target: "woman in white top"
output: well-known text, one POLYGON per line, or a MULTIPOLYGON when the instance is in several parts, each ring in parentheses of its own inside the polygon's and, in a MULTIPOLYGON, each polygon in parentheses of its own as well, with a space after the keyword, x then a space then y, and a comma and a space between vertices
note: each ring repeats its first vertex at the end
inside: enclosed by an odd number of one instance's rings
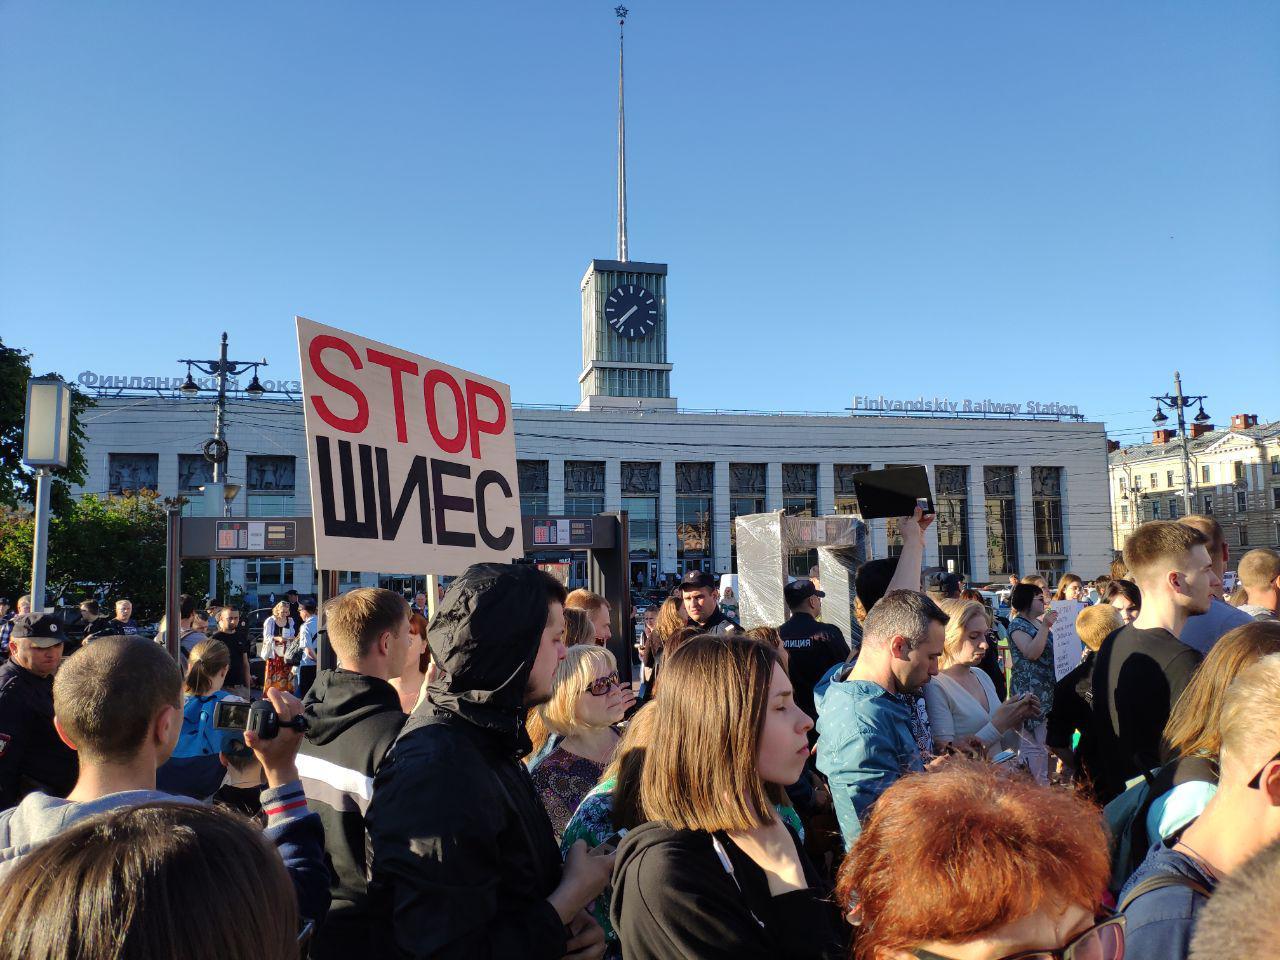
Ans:
POLYGON ((1026 718, 1038 715, 1039 703, 1031 693, 1002 704, 990 679, 979 667, 987 648, 987 635, 992 621, 984 604, 977 601, 944 600, 939 604, 949 616, 939 674, 923 688, 936 751, 940 753, 950 746, 968 751, 980 749, 989 756, 1005 745, 1016 746, 1016 730, 1026 718))

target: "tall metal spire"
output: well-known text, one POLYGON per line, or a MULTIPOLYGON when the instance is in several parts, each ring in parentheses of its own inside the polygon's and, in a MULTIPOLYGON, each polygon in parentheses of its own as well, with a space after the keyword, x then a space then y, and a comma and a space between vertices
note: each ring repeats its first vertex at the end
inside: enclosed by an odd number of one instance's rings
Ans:
POLYGON ((619 23, 619 68, 618 91, 618 172, 617 259, 622 262, 628 261, 627 225, 627 201, 625 147, 625 134, 623 32, 625 20, 629 12, 625 6, 619 5, 614 11, 619 23))

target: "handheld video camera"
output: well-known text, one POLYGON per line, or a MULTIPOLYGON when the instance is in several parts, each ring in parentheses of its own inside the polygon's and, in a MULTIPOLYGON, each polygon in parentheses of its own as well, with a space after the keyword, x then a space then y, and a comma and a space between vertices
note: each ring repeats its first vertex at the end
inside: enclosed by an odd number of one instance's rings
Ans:
POLYGON ((263 739, 274 739, 283 726, 303 733, 308 727, 306 717, 300 714, 288 722, 282 722, 277 712, 268 700, 259 700, 250 704, 240 701, 225 699, 216 704, 214 710, 214 726, 219 729, 251 732, 263 739))

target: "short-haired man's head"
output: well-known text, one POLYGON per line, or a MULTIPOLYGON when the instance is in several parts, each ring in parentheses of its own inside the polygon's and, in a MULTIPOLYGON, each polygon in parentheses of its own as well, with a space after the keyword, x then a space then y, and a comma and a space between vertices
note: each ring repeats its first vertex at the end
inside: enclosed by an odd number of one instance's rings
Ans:
POLYGON ((1280 652, 1262 657, 1244 669, 1231 684, 1223 700, 1221 720, 1221 756, 1219 764, 1224 784, 1231 780, 1246 780, 1280 750, 1280 652))
POLYGON ((863 626, 863 645, 887 646, 896 635, 905 638, 908 650, 914 650, 928 639, 931 623, 947 624, 948 617, 933 600, 918 592, 907 590, 896 590, 888 593, 871 609, 863 626))
POLYGON ((299 604, 300 611, 312 615, 316 614, 318 609, 316 601, 312 599, 301 600, 299 604))
POLYGON ((87 619, 95 619, 101 615, 101 610, 99 605, 96 600, 90 599, 81 602, 79 606, 80 611, 83 617, 87 619))
POLYGON ((1126 539, 1124 547, 1124 560, 1140 584, 1144 582, 1150 583, 1170 570, 1177 569, 1186 562, 1189 552, 1197 546, 1208 546, 1209 540, 1203 532, 1187 523, 1171 521, 1150 521, 1142 525, 1126 539))
POLYGON ((1273 587, 1280 576, 1280 553, 1267 548, 1260 548, 1249 551, 1241 559, 1238 566, 1238 577, 1246 590, 1256 592, 1265 591, 1273 587))
POLYGON ((238 624, 240 617, 240 613, 236 608, 229 606, 225 606, 217 609, 217 619, 220 629, 225 630, 233 629, 233 624, 238 624))
MULTIPOLYGON (((1222 526, 1218 520, 1211 516, 1200 514, 1190 514, 1181 518, 1177 522, 1197 530, 1205 536, 1206 540, 1205 544, 1212 559, 1216 560, 1225 556, 1226 542, 1225 533, 1222 526)), ((1128 561, 1131 568, 1133 566, 1132 561, 1128 561)))
POLYGON ((128 599, 121 599, 116 601, 115 605, 115 609, 118 615, 122 615, 127 612, 132 612, 132 601, 128 599))
POLYGON ((1109 604, 1098 604, 1084 608, 1076 617, 1075 626, 1076 632, 1085 647, 1092 651, 1098 651, 1106 637, 1123 625, 1123 619, 1118 610, 1109 604))
POLYGON ((606 599, 602 596, 586 589, 579 588, 570 592, 564 602, 565 609, 579 609, 591 614, 608 605, 606 599))
POLYGON ((190 594, 180 594, 179 601, 180 617, 185 620, 191 617, 195 611, 195 600, 190 594))
POLYGON ((1275 955, 1280 938, 1280 914, 1275 905, 1276 892, 1280 887, 1280 841, 1274 841, 1233 871, 1215 888, 1213 896, 1197 914, 1190 947, 1189 960, 1254 960, 1275 955))
POLYGON ((53 684, 54 711, 61 728, 75 746, 82 762, 122 764, 137 755, 158 712, 167 707, 181 707, 183 677, 178 666, 163 647, 141 637, 106 637, 85 647, 62 664, 53 684))
POLYGON ((400 595, 382 588, 365 587, 354 589, 328 601, 325 608, 329 642, 344 665, 356 664, 373 651, 384 632, 396 632, 409 613, 409 605, 400 595))
POLYGON ((659 736, 650 744, 641 774, 640 805, 648 818, 674 828, 712 832, 718 830, 747 830, 770 823, 775 815, 771 793, 758 772, 758 754, 777 654, 765 644, 740 636, 700 636, 683 645, 663 663, 660 695, 655 698, 657 730, 680 731, 678 736, 659 736))

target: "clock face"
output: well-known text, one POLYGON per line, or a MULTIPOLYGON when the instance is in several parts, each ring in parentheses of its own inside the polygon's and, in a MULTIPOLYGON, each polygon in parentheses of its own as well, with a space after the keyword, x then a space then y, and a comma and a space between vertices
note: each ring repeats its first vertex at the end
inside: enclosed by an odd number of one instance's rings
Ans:
POLYGON ((626 284, 617 287, 608 293, 604 307, 604 318, 606 323, 620 335, 629 339, 639 339, 645 337, 655 329, 659 315, 659 304, 656 296, 640 284, 626 284))

